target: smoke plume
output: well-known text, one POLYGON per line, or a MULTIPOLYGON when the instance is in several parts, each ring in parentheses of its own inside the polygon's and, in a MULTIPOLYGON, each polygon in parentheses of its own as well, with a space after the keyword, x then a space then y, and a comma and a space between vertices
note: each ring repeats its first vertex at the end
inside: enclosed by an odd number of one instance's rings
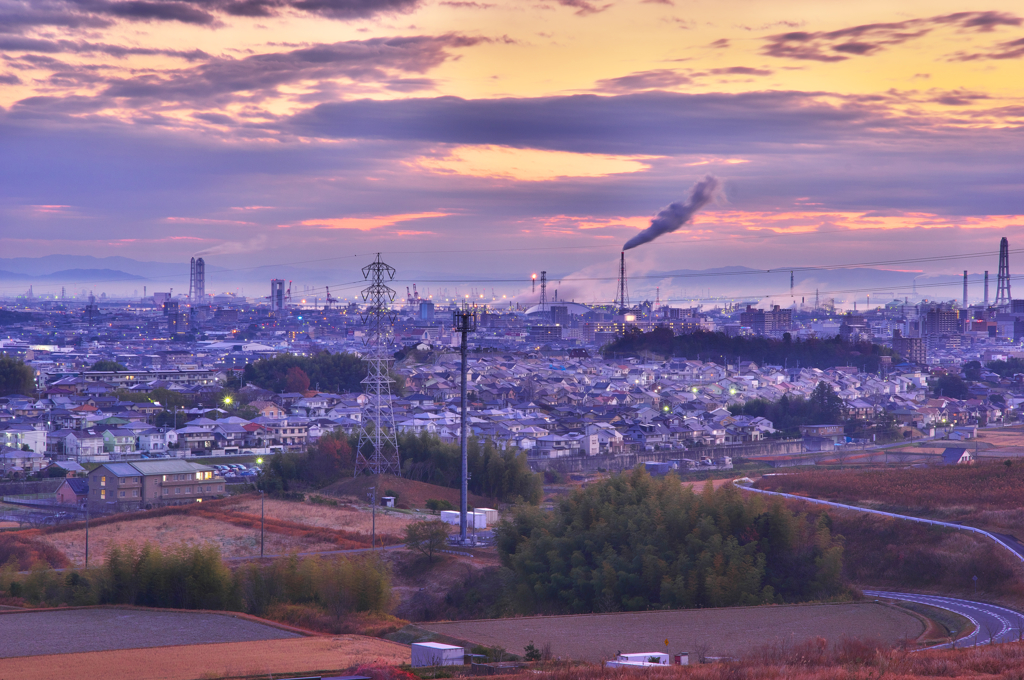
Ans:
POLYGON ((711 175, 707 175, 693 186, 689 200, 685 202, 676 202, 663 209, 651 222, 650 226, 627 241, 622 250, 628 250, 649 242, 665 234, 674 232, 691 219, 695 213, 709 202, 714 197, 720 186, 719 180, 711 175))

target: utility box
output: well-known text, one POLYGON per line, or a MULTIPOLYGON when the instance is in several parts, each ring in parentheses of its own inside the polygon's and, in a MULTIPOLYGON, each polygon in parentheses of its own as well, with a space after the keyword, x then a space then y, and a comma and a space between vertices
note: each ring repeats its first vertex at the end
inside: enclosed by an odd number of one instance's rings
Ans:
POLYGON ((676 653, 673 657, 673 665, 689 665, 688 658, 688 653, 684 652, 676 653))
MULTIPOLYGON (((480 511, 467 512, 467 529, 487 529, 487 518, 485 513, 480 511)), ((441 521, 456 526, 460 526, 461 520, 461 515, 459 511, 441 511, 440 516, 441 521)))
POLYGON ((485 513, 486 521, 487 526, 492 526, 498 523, 498 511, 494 509, 486 508, 476 508, 475 512, 485 513))
POLYGON ((464 665, 464 648, 435 642, 427 642, 425 643, 412 643, 411 648, 411 666, 416 667, 464 665))
POLYGON ((382 507, 387 507, 391 508, 395 507, 396 498, 392 496, 384 496, 380 498, 382 507))

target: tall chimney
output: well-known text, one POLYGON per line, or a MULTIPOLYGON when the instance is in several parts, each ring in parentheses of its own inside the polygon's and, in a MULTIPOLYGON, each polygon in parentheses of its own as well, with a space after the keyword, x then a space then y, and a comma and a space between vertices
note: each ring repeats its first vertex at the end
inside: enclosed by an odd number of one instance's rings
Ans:
POLYGON ((989 272, 985 270, 984 275, 984 307, 988 309, 989 303, 989 272))
POLYGON ((968 274, 967 270, 964 270, 963 275, 963 308, 967 310, 968 304, 968 274))

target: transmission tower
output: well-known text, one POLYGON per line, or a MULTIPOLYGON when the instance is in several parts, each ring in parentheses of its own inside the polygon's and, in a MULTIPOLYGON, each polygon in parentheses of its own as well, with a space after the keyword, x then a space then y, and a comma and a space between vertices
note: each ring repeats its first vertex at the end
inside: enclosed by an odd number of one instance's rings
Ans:
POLYGON ((618 309, 618 314, 625 315, 629 308, 625 262, 625 255, 623 251, 620 255, 620 263, 618 281, 618 285, 616 295, 614 302, 618 309))
POLYGON ((379 252, 375 261, 362 269, 364 278, 370 281, 370 286, 362 291, 362 297, 368 304, 362 320, 366 327, 365 345, 366 349, 367 377, 361 381, 364 385, 367 398, 356 456, 355 476, 367 470, 376 475, 388 473, 400 476, 400 463, 394 417, 391 400, 390 351, 396 314, 389 308, 397 293, 384 282, 394 279, 395 269, 381 261, 379 252))
POLYGON ((996 297, 994 303, 994 307, 1007 306, 1011 305, 1010 277, 1008 259, 1008 238, 1002 237, 1000 244, 998 277, 996 297))
POLYGON ((546 271, 541 271, 541 285, 540 308, 541 313, 545 312, 547 303, 546 292, 547 281, 546 278, 546 271))

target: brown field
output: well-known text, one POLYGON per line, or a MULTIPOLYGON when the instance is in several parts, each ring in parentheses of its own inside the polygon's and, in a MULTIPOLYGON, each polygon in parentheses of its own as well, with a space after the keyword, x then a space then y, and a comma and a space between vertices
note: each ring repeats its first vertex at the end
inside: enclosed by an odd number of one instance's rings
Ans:
POLYGON ((336 673, 362 664, 383 665, 396 665, 409 662, 410 652, 407 646, 383 640, 352 635, 321 637, 122 650, 0 659, 0 677, 7 679, 28 678, 35 680, 136 680, 193 680, 257 676, 267 678, 274 674, 286 673, 300 675, 336 673))
POLYGON ((979 430, 980 454, 984 456, 998 455, 1000 452, 1009 455, 1019 455, 1024 454, 1024 428, 1018 427, 979 430))
MULTIPOLYGON (((99 563, 111 543, 152 541, 162 545, 216 543, 225 559, 258 556, 261 520, 259 496, 249 495, 229 498, 207 503, 113 516, 94 521, 90 529, 90 564, 99 563)), ((366 548, 370 546, 372 518, 368 509, 345 505, 334 507, 315 504, 267 499, 265 505, 265 551, 267 555, 366 548)), ((85 530, 83 522, 72 526, 29 532, 63 552, 76 566, 84 563, 85 530)), ((399 512, 382 510, 377 513, 376 534, 378 542, 387 545, 401 542, 406 525, 418 518, 399 512)))
POLYGON ((700 645, 708 645, 711 656, 739 656, 766 644, 797 643, 816 636, 835 641, 844 638, 875 639, 887 646, 908 639, 914 640, 926 630, 920 619, 898 608, 874 602, 818 605, 794 605, 541 617, 416 624, 420 628, 452 638, 489 646, 498 646, 518 655, 532 640, 538 648, 550 643, 552 654, 557 657, 595 662, 613 658, 617 652, 694 652, 700 645))
MULTIPOLYGON (((226 522, 196 516, 178 515, 112 523, 90 528, 90 565, 100 564, 107 549, 114 543, 151 541, 162 546, 171 546, 182 543, 190 544, 207 543, 217 544, 225 558, 260 555, 260 533, 258 523, 255 529, 239 527, 226 522)), ((293 536, 267 531, 264 538, 266 554, 281 554, 322 550, 335 550, 339 547, 333 542, 293 536)), ((41 538, 64 552, 75 565, 84 565, 85 529, 45 535, 41 538)))
MULTIPOLYGON (((347 505, 336 507, 314 504, 309 502, 301 503, 267 499, 265 510, 267 517, 306 525, 311 527, 335 529, 358 533, 369 537, 373 521, 369 508, 360 508, 347 505)), ((392 511, 385 508, 379 508, 376 517, 376 534, 390 534, 396 536, 404 536, 405 526, 410 523, 422 519, 405 513, 392 511)), ((243 496, 233 500, 227 508, 256 516, 260 515, 260 499, 255 496, 243 496)))
POLYGON ((950 522, 963 522, 983 529, 1012 534, 1024 539, 1024 463, 1016 459, 1008 467, 997 461, 987 460, 974 465, 915 468, 852 470, 802 470, 763 477, 756 483, 759 488, 858 505, 868 508, 950 522))

